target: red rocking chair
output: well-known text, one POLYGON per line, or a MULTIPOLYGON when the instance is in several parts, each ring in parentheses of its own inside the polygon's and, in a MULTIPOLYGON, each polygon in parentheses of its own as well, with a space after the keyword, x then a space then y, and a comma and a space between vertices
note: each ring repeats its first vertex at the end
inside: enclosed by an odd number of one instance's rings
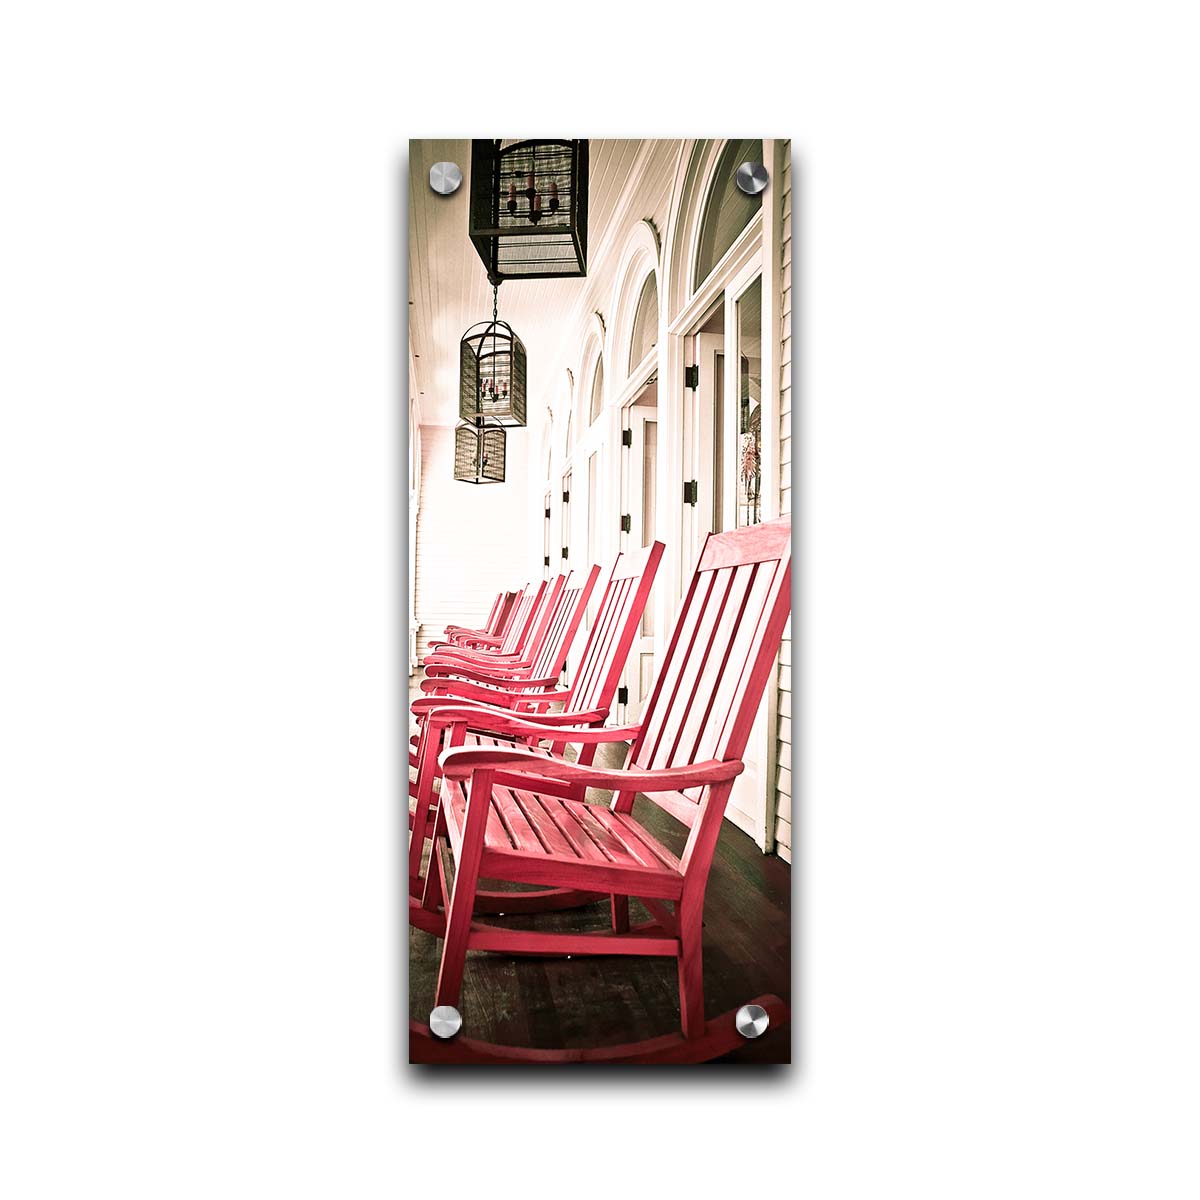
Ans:
MULTIPOLYGON (((410 795, 416 802, 410 816, 410 893, 419 898, 425 890, 420 870, 426 836, 432 836, 436 784, 440 776, 437 760, 446 727, 430 727, 426 719, 429 713, 456 700, 473 702, 474 726, 463 738, 474 745, 508 740, 504 732, 493 729, 488 714, 520 713, 557 727, 600 725, 608 716, 624 664, 644 611, 665 546, 659 541, 641 550, 618 555, 600 601, 574 682, 566 690, 554 690, 566 658, 566 646, 554 650, 553 671, 509 678, 454 668, 456 675, 438 675, 422 682, 422 689, 436 694, 414 700, 410 709, 422 728, 410 753, 410 766, 416 767, 416 779, 410 783, 410 795), (548 713, 550 704, 562 703, 561 712, 548 713)), ((539 911, 591 902, 597 893, 574 890, 545 889, 518 895, 481 893, 478 899, 481 911, 488 911, 490 903, 504 901, 504 911, 539 911)), ((595 746, 582 750, 582 760, 591 762, 595 746)), ((593 567, 588 579, 594 580, 599 567, 593 567)), ((576 626, 582 609, 573 616, 576 626)))
POLYGON ((542 611, 542 601, 547 588, 545 581, 539 580, 526 586, 519 594, 508 618, 504 632, 499 635, 476 634, 469 636, 460 632, 457 641, 437 641, 430 643, 426 661, 433 654, 452 649, 462 651, 468 650, 485 653, 520 653, 525 647, 532 635, 536 622, 542 611))
POLYGON ((599 572, 598 565, 585 575, 578 572, 557 576, 545 590, 523 648, 513 649, 508 640, 497 650, 455 646, 432 650, 423 661, 422 665, 426 678, 452 676, 490 682, 496 679, 551 679, 550 687, 557 683, 599 572))
MULTIPOLYGON (((568 576, 558 576, 546 591, 526 651, 535 657, 526 658, 519 654, 488 654, 480 650, 457 649, 428 655, 422 664, 426 675, 437 678, 448 677, 510 688, 519 685, 530 691, 551 689, 557 685, 599 573, 599 566, 594 564, 585 577, 574 571, 568 576)), ((410 738, 409 766, 416 769, 419 759, 419 735, 410 738)), ((410 796, 417 791, 410 780, 410 796)), ((410 812, 410 829, 414 821, 410 812)))
MULTIPOLYGON (((410 921, 444 939, 434 1005, 459 1006, 467 949, 517 954, 670 956, 677 958, 681 1032, 618 1046, 552 1050, 500 1046, 466 1036, 441 1041, 422 1023, 409 1021, 411 1062, 505 1063, 599 1062, 676 1063, 708 1061, 741 1045, 733 1010, 706 1021, 701 954, 701 923, 707 881, 728 797, 790 613, 790 521, 785 519, 707 537, 641 723, 626 728, 548 729, 542 717, 490 714, 490 728, 527 744, 465 745, 467 730, 481 718, 470 706, 448 704, 428 714, 429 729, 445 729, 454 747, 441 754, 442 790, 436 818, 434 852, 421 903, 410 898, 410 921), (607 893, 611 904, 611 930, 599 933, 554 933, 512 929, 476 919, 479 879, 607 893), (542 743, 567 741, 583 748, 633 738, 627 767, 610 771, 565 758, 542 743), (679 858, 631 815, 639 793, 690 830, 679 858), (583 797, 590 786, 614 791, 611 805, 588 804, 583 797), (631 927, 629 897, 640 899, 652 920, 631 927), (449 887, 445 854, 454 858, 453 885, 449 887)), ((787 1023, 790 1014, 777 996, 761 996, 752 1001, 764 1007, 774 1028, 787 1023)))
POLYGON ((485 624, 482 628, 466 627, 454 624, 446 626, 445 637, 447 641, 457 644, 481 638, 496 638, 503 637, 514 615, 515 605, 520 595, 520 591, 499 593, 485 624))

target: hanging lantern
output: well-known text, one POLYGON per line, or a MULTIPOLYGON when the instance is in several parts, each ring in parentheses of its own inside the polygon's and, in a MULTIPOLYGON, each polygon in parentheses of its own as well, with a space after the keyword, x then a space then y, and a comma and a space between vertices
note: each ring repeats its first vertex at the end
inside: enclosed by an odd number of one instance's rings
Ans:
POLYGON ((454 476, 455 480, 479 484, 505 482, 505 432, 503 427, 461 424, 455 428, 455 455, 454 476))
POLYGON ((587 276, 588 140, 527 140, 504 146, 500 140, 476 139, 472 143, 469 234, 494 286, 506 280, 587 276))
POLYGON ((474 325, 462 338, 460 344, 460 396, 459 415, 462 420, 475 423, 482 417, 491 423, 509 426, 524 426, 526 422, 526 395, 527 375, 525 347, 508 324, 498 320, 494 309, 492 321, 474 325))

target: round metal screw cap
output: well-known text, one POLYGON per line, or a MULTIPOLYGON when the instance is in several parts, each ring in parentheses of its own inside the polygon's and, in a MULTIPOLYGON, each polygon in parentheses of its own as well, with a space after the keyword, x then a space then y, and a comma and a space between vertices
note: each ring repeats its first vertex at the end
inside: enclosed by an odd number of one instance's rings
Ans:
POLYGON ((760 163, 744 162, 738 167, 736 174, 736 183, 739 189, 749 195, 755 195, 760 193, 767 187, 769 180, 769 175, 765 166, 760 163))
POLYGON ((456 191, 461 185, 463 178, 462 171, 456 163, 443 161, 433 164, 430 170, 430 187, 436 192, 442 195, 449 195, 456 191))
POLYGON ((455 1007, 448 1005, 444 1005, 433 1008, 429 1016, 429 1024, 432 1034, 441 1039, 449 1039, 455 1036, 460 1030, 462 1026, 462 1016, 455 1007))
POLYGON ((755 1004, 750 1004, 741 1006, 736 1015, 735 1022, 738 1032, 747 1039, 752 1039, 760 1036, 767 1030, 769 1023, 769 1017, 764 1008, 755 1004))

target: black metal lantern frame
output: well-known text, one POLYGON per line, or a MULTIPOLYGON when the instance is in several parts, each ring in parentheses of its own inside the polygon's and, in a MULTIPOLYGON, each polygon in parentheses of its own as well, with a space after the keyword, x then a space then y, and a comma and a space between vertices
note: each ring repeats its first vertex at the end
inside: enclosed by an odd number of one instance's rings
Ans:
POLYGON ((507 323, 497 319, 494 312, 492 321, 476 324, 460 340, 460 392, 459 415, 462 420, 477 424, 482 419, 494 424, 516 427, 526 425, 527 362, 525 349, 519 337, 507 323))
POLYGON ((461 424, 455 428, 455 452, 454 479, 476 484, 505 483, 505 447, 506 435, 503 427, 483 424, 461 424))
POLYGON ((588 140, 526 140, 505 146, 500 140, 477 139, 472 142, 469 234, 494 286, 506 280, 582 277, 587 275, 588 182, 588 140))

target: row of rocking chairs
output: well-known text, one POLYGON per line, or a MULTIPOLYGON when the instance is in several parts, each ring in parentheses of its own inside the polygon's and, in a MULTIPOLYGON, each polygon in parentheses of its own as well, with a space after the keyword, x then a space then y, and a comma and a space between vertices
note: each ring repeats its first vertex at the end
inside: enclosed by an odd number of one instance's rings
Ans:
MULTIPOLYGON (((423 660, 422 696, 411 703, 418 730, 410 742, 409 912, 411 925, 444 940, 432 1008, 460 1005, 467 950, 543 956, 626 955, 677 959, 680 1031, 619 1046, 549 1049, 497 1045, 469 1036, 471 1013, 463 1013, 465 1033, 442 1040, 423 1022, 409 1021, 411 1062, 506 1063, 599 1062, 681 1063, 712 1060, 742 1045, 733 1010, 706 1020, 702 971, 701 928, 706 886, 727 801, 790 614, 790 522, 786 519, 708 536, 690 581, 640 722, 624 726, 604 726, 663 555, 662 542, 618 557, 602 588, 578 668, 565 690, 558 681, 597 585, 599 566, 498 596, 483 628, 449 627, 423 660), (571 909, 607 902, 610 928, 601 932, 556 932, 509 928, 481 917, 571 909), (687 828, 687 842, 678 857, 632 814, 639 794, 687 828), (596 748, 605 743, 631 744, 623 768, 595 767, 596 748), (629 899, 637 898, 651 920, 632 925, 629 899), (608 805, 588 802, 588 788, 612 792, 608 805), (524 890, 489 890, 483 883, 521 884, 524 890)), ((788 1024, 788 1009, 776 995, 750 999, 766 1011, 772 1030, 788 1024)))

